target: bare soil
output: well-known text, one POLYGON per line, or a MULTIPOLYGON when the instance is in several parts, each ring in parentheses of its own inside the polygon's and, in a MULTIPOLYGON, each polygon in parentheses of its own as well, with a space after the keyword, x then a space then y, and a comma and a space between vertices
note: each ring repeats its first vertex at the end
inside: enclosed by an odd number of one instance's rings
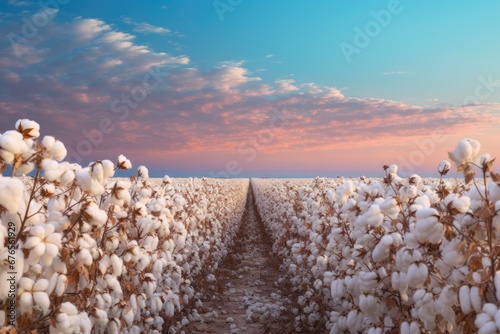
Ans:
POLYGON ((198 322, 192 322, 182 329, 186 334, 193 333, 247 333, 251 334, 272 333, 295 333, 294 326, 294 317, 290 310, 292 309, 288 293, 288 286, 280 279, 279 260, 272 255, 272 242, 256 210, 252 192, 250 188, 247 200, 246 209, 234 246, 215 274, 216 280, 209 284, 202 300, 203 306, 198 308, 202 320, 198 322))

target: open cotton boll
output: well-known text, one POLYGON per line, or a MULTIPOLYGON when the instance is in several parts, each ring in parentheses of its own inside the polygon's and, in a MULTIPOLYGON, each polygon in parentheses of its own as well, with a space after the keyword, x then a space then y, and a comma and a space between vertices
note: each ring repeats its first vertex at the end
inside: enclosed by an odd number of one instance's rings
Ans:
POLYGON ((423 263, 414 263, 409 266, 406 277, 408 284, 409 287, 417 288, 423 286, 423 285, 426 281, 428 276, 428 267, 423 263))
POLYGON ((91 178, 99 183, 100 185, 105 186, 109 178, 113 176, 114 174, 114 165, 111 161, 107 160, 103 160, 101 161, 97 161, 90 164, 89 167, 91 178))
POLYGON ((35 169, 35 164, 32 162, 27 162, 25 163, 20 164, 15 171, 15 175, 24 175, 28 174, 35 169))
POLYGON ((451 163, 447 160, 442 160, 438 167, 438 172, 442 175, 446 175, 449 171, 451 167, 451 163))
POLYGON ((84 206, 84 211, 83 209, 84 214, 83 216, 86 222, 87 222, 93 226, 97 226, 97 227, 101 226, 105 223, 108 218, 108 215, 106 211, 100 209, 98 205, 94 202, 89 202, 85 205, 84 206))
POLYGON ((138 175, 140 179, 145 180, 149 179, 149 172, 146 166, 140 165, 138 169, 138 175))
POLYGON ((64 145, 61 141, 57 140, 52 136, 45 136, 42 140, 42 145, 44 148, 46 155, 50 158, 54 159, 58 161, 62 161, 66 156, 67 155, 67 151, 64 145))
POLYGON ((446 285, 441 291, 438 299, 435 303, 435 308, 437 312, 442 315, 445 320, 452 324, 455 329, 457 327, 456 322, 456 316, 453 307, 458 302, 458 298, 457 294, 455 290, 451 285, 446 285))
MULTIPOLYGON (((0 161, 2 161, 7 164, 11 164, 14 162, 15 156, 12 152, 5 150, 0 147, 0 161)), ((1 139, 1 135, 0 137, 1 139)))
POLYGON ((381 238, 381 239, 377 245, 372 252, 372 256, 374 261, 377 262, 385 260, 389 257, 390 253, 390 248, 394 241, 392 237, 390 235, 386 235, 381 238))
POLYGON ((449 158, 457 165, 461 165, 465 163, 475 162, 479 154, 480 148, 481 146, 479 142, 473 139, 466 138, 459 141, 456 147, 453 152, 449 152, 449 158))
POLYGON ((128 159, 123 155, 120 154, 118 157, 117 162, 117 166, 119 169, 126 170, 130 170, 132 167, 132 165, 129 159, 128 159))
POLYGON ((89 266, 92 264, 93 260, 92 256, 89 251, 88 249, 83 248, 78 252, 76 256, 76 260, 80 263, 88 267, 89 266))
POLYGON ((494 182, 489 182, 488 185, 488 193, 490 202, 495 202, 500 201, 500 185, 494 182))
MULTIPOLYGON (((22 155, 28 152, 30 148, 27 143, 23 139, 23 135, 17 131, 11 130, 0 135, 0 148, 14 155, 22 155)), ((5 156, 8 157, 10 156, 5 156)))
POLYGON ((30 237, 25 241, 24 248, 29 250, 28 264, 36 264, 41 260, 43 264, 50 266, 60 250, 61 246, 62 234, 54 232, 54 225, 50 224, 39 224, 30 228, 30 237))
POLYGON ((460 197, 456 194, 450 194, 445 197, 443 204, 449 209, 453 209, 459 213, 466 213, 469 209, 471 202, 470 198, 466 196, 462 196, 460 197))
POLYGON ((395 219, 397 218, 400 211, 400 208, 395 198, 391 197, 384 199, 384 202, 379 205, 380 208, 383 213, 383 214, 388 215, 391 219, 395 219))
POLYGON ((478 157, 476 163, 481 167, 485 166, 494 162, 495 158, 489 154, 487 153, 485 153, 478 157))
POLYGON ((413 232, 415 236, 419 243, 423 244, 427 242, 432 243, 439 243, 444 235, 444 228, 443 224, 439 222, 439 214, 436 209, 430 208, 420 208, 416 213, 417 222, 416 222, 414 231, 413 232))
POLYGON ((23 195, 24 191, 24 184, 20 179, 8 177, 0 177, 0 205, 4 208, 10 213, 14 214, 18 212, 25 207, 23 195))
POLYGON ((40 126, 37 122, 27 119, 20 119, 16 122, 15 127, 18 132, 22 134, 25 139, 31 139, 36 138, 40 136, 39 129, 40 131, 40 126))

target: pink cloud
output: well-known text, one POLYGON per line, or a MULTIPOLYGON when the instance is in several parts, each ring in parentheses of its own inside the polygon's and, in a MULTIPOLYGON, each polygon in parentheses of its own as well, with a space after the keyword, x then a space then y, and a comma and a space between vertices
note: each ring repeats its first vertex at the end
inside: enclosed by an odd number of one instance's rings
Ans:
MULTIPOLYGON (((85 158, 90 160, 125 153, 136 159, 181 156, 187 161, 204 161, 200 157, 210 157, 222 163, 232 153, 243 159, 252 149, 259 151, 258 168, 264 168, 266 162, 273 168, 305 165, 304 160, 311 164, 331 163, 345 165, 360 164, 363 157, 375 163, 389 163, 391 159, 380 158, 380 153, 400 155, 418 138, 425 138, 436 132, 448 135, 459 133, 493 140, 499 121, 497 104, 432 108, 375 98, 354 98, 345 96, 341 89, 310 83, 298 83, 291 79, 266 83, 241 62, 225 62, 203 71, 190 64, 187 56, 156 52, 135 42, 135 36, 121 32, 101 20, 77 18, 68 24, 51 21, 45 32, 22 47, 26 52, 19 58, 13 57, 9 43, 0 44, 0 66, 10 69, 0 72, 2 131, 12 127, 18 118, 31 118, 41 122, 43 133, 54 135, 76 150, 79 144, 98 129, 102 120, 110 120, 113 130, 103 134, 101 140, 85 158), (347 158, 350 149, 360 154, 347 158), (145 83, 156 87, 145 91, 145 83), (134 93, 141 99, 130 100, 134 93), (50 49, 46 47, 47 41, 52 41, 50 49)), ((0 27, 0 34, 5 34, 9 28, 0 27)))

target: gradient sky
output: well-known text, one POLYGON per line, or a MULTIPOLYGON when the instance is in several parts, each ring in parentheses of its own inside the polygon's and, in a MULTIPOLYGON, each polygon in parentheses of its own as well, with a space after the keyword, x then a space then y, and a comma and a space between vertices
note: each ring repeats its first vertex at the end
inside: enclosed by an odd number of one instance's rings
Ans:
POLYGON ((42 134, 54 135, 67 145, 72 161, 85 164, 98 159, 113 159, 124 153, 135 166, 148 165, 152 176, 259 176, 290 177, 383 175, 383 164, 399 164, 403 176, 416 172, 422 175, 435 175, 439 163, 462 137, 470 137, 481 141, 484 151, 499 156, 500 104, 500 27, 497 23, 500 3, 494 0, 477 2, 420 0, 382 1, 289 1, 239 0, 193 1, 55 0, 45 1, 8 0, 0 2, 0 131, 11 129, 18 118, 30 118, 41 123, 42 134))

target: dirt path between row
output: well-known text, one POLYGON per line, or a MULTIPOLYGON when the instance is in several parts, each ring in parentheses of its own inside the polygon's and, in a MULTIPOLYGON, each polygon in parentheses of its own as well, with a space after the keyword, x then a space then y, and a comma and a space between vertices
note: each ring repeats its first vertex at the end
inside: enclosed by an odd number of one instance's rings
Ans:
POLYGON ((253 193, 250 188, 247 200, 245 213, 232 250, 220 266, 215 276, 216 280, 211 287, 211 291, 202 298, 203 306, 199 309, 201 317, 201 322, 192 322, 182 329, 186 334, 195 333, 247 333, 251 334, 274 333, 296 333, 293 329, 293 317, 285 283, 280 280, 279 263, 271 254, 272 243, 259 216, 254 203, 253 193))

